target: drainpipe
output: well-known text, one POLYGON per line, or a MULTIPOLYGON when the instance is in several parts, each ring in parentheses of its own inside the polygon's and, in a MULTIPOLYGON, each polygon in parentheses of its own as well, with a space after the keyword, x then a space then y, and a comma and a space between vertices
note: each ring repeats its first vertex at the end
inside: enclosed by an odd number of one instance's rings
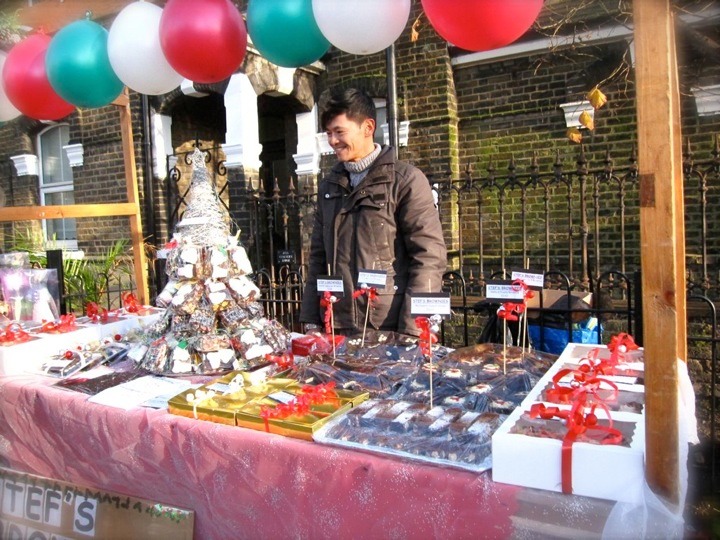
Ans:
MULTIPOLYGON (((152 245, 157 246, 158 239, 156 234, 154 188, 153 149, 154 144, 151 117, 151 110, 149 104, 149 100, 147 95, 141 93, 141 113, 143 129, 143 169, 144 203, 145 214, 147 218, 145 223, 143 224, 144 234, 152 245)), ((162 280, 162 276, 157 264, 153 264, 153 269, 155 276, 155 294, 158 295, 164 285, 162 280)))
POLYGON ((153 148, 153 135, 151 119, 151 110, 149 104, 149 100, 147 95, 141 93, 141 111, 143 126, 143 166, 144 204, 147 220, 143 228, 153 244, 157 243, 156 233, 154 193, 153 148))
POLYGON ((393 149, 396 160, 398 157, 398 141, 397 96, 397 80, 395 50, 395 45, 393 42, 386 50, 386 57, 387 97, 387 117, 389 133, 389 144, 393 149))

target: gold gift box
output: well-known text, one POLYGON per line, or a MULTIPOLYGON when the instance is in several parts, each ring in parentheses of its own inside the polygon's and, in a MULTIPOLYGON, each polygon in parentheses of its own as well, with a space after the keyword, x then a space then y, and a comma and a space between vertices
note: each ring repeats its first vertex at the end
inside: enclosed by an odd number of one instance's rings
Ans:
POLYGON ((269 396, 278 392, 296 395, 302 391, 303 385, 292 379, 280 378, 271 378, 261 381, 248 372, 232 372, 196 390, 185 391, 169 400, 168 405, 169 412, 183 416, 243 427, 312 441, 312 434, 333 417, 344 412, 369 398, 369 394, 335 389, 338 399, 327 403, 312 405, 308 414, 301 416, 296 415, 281 419, 263 419, 261 413, 263 407, 273 408, 280 403, 269 396), (194 404, 187 399, 189 394, 195 396, 198 390, 202 392, 215 391, 211 398, 201 400, 194 404), (239 390, 231 391, 230 383, 238 376, 242 377, 243 385, 239 390))

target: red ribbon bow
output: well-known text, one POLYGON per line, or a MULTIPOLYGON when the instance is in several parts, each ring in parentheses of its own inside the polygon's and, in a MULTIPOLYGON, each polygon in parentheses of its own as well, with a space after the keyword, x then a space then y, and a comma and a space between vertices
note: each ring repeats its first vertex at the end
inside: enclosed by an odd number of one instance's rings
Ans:
POLYGON ((518 303, 506 302, 501 305, 497 312, 497 316, 502 319, 509 321, 518 321, 520 316, 525 312, 526 307, 524 303, 518 303))
POLYGON ((109 313, 107 309, 100 307, 97 303, 93 302, 88 302, 86 305, 86 312, 91 321, 98 322, 107 323, 109 319, 109 313))
POLYGON ((273 408, 263 405, 260 411, 260 416, 264 422, 266 432, 269 432, 269 421, 272 419, 285 419, 291 416, 302 416, 308 414, 312 405, 317 405, 331 402, 335 402, 339 404, 339 398, 334 389, 336 384, 333 380, 327 383, 314 386, 309 385, 302 387, 301 392, 287 403, 281 403, 273 408))
POLYGON ((30 335, 22 329, 22 327, 17 323, 9 323, 0 333, 0 343, 5 343, 9 344, 26 342, 30 339, 30 335))
POLYGON ((639 349, 639 346, 634 341, 633 337, 626 333, 620 333, 613 336, 608 344, 608 348, 611 352, 611 359, 614 363, 618 363, 625 353, 630 351, 639 349))
POLYGON ((369 303, 371 304, 376 300, 378 295, 377 288, 373 287, 361 287, 353 292, 352 296, 354 300, 360 297, 360 296, 367 295, 369 303))
POLYGON ((123 308, 129 313, 137 313, 142 309, 135 295, 131 292, 123 293, 122 298, 123 308))
POLYGON ((286 370, 291 368, 295 365, 294 359, 294 355, 291 353, 284 353, 281 355, 276 355, 266 354, 265 357, 266 360, 273 363, 277 365, 280 370, 286 370))
POLYGON ((61 315, 58 322, 52 321, 43 322, 40 329, 40 332, 49 333, 64 333, 77 329, 76 318, 74 314, 68 314, 66 315, 61 315))

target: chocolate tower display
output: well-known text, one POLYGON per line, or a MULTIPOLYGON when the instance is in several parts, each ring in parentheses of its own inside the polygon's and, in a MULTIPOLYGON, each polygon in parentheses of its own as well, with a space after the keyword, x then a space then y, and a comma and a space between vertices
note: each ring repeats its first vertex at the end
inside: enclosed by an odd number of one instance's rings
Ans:
POLYGON ((134 348, 130 355, 141 367, 156 373, 213 373, 233 369, 244 369, 263 362, 266 355, 286 351, 289 341, 289 332, 276 321, 265 318, 263 308, 259 302, 260 291, 250 278, 252 267, 244 248, 230 232, 230 218, 218 196, 205 164, 205 154, 197 148, 191 156, 193 172, 187 196, 187 206, 169 244, 166 266, 168 282, 155 303, 166 310, 162 317, 146 330, 143 344, 134 348))

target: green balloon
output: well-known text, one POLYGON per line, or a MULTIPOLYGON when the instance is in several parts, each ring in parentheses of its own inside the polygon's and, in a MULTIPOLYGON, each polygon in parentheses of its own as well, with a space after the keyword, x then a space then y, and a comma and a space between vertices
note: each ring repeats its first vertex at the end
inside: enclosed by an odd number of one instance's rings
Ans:
POLYGON ((265 58, 277 65, 284 67, 298 67, 310 64, 324 55, 330 47, 330 43, 321 32, 313 16, 312 0, 249 0, 247 12, 247 22, 248 32, 254 45, 265 58))
POLYGON ((98 24, 88 20, 79 20, 61 29, 51 40, 46 53, 46 73, 51 86, 66 101, 76 106, 90 108, 103 106, 112 102, 122 91, 124 86, 111 67, 107 49, 108 31, 98 24))

